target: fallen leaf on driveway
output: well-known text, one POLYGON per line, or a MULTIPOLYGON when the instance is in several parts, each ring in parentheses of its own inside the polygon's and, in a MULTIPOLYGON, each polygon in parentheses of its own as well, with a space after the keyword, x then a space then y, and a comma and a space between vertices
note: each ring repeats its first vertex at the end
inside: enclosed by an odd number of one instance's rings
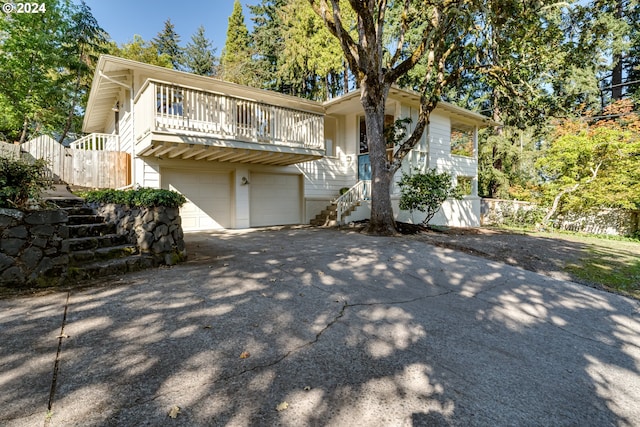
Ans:
POLYGON ((175 419, 178 415, 180 413, 180 409, 179 407, 174 405, 169 412, 168 415, 170 418, 175 419))
POLYGON ((282 402, 276 406, 276 410, 280 412, 281 411, 283 411, 287 409, 289 405, 286 401, 284 401, 282 402))
POLYGON ((245 359, 250 357, 250 353, 246 351, 245 351, 241 353, 240 356, 241 359, 245 359))
POLYGON ((225 266, 225 267, 230 265, 228 264, 230 263, 224 263, 223 266, 225 266))
POLYGON ((311 387, 309 386, 305 386, 304 389, 304 391, 310 391, 311 389, 311 387))

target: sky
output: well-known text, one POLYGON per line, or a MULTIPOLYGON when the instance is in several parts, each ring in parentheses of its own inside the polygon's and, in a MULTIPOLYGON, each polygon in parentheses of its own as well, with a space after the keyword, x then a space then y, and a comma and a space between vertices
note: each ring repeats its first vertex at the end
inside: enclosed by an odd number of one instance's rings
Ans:
MULTIPOLYGON (((133 39, 134 34, 139 34, 145 41, 149 41, 163 30, 165 20, 169 17, 180 37, 182 47, 191 40, 192 36, 200 25, 205 26, 205 35, 211 41, 216 49, 216 55, 220 55, 225 42, 228 19, 232 12, 234 0, 228 0, 85 0, 101 27, 106 30, 114 41, 119 44, 125 43, 133 39)), ((260 4, 260 0, 241 0, 246 26, 251 29, 250 11, 246 5, 260 4)))

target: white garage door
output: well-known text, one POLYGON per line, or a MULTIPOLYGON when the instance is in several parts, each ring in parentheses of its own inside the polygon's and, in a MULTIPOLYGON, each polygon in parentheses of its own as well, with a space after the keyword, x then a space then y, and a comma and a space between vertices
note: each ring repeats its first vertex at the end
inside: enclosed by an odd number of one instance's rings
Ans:
POLYGON ((250 223, 251 227, 260 226, 298 224, 301 222, 301 181, 298 175, 271 174, 261 173, 252 173, 250 180, 250 223))
POLYGON ((231 226, 231 177, 229 173, 218 173, 171 169, 162 169, 162 187, 179 192, 185 196, 187 203, 180 208, 180 214, 182 221, 182 228, 186 231, 228 228, 231 226))

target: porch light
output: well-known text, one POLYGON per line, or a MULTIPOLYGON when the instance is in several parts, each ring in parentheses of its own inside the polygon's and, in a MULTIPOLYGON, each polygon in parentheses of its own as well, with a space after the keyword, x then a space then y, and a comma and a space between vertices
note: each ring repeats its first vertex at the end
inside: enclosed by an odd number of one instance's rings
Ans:
POLYGON ((241 179, 241 185, 248 185, 249 183, 248 179, 247 178, 243 176, 241 179))

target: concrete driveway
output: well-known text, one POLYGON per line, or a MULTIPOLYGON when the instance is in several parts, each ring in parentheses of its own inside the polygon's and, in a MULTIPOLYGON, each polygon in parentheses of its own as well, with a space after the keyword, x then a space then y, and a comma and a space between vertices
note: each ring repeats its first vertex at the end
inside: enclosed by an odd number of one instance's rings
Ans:
POLYGON ((0 426, 260 425, 401 426, 529 426, 640 426, 640 305, 637 301, 404 238, 373 237, 334 229, 290 228, 187 234, 190 261, 179 266, 138 272, 82 290, 0 300, 0 426))

